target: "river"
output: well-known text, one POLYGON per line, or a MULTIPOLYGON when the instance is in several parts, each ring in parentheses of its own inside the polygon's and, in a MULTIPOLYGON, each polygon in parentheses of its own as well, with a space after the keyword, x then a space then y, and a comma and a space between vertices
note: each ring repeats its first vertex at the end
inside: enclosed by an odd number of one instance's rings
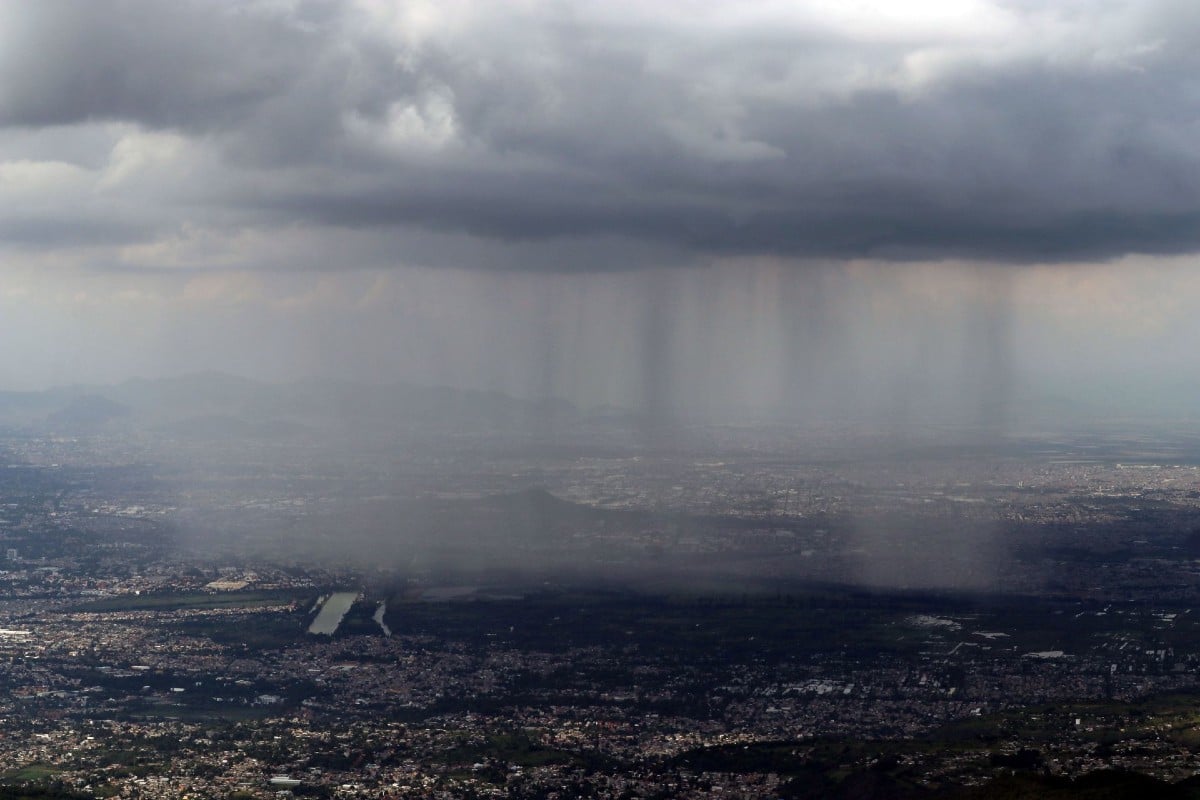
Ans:
POLYGON ((373 618, 375 622, 379 625, 385 636, 389 637, 392 635, 389 626, 385 623, 384 618, 386 611, 386 601, 381 601, 378 605, 373 618))

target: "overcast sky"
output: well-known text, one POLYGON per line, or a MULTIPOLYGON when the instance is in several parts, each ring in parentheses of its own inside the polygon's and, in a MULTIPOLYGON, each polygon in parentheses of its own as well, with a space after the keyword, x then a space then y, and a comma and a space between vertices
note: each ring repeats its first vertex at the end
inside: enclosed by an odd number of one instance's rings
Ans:
POLYGON ((1167 377, 1193 370, 1200 241, 1200 18, 1191 2, 1101 0, 868 2, 512 2, 5 0, 0 14, 0 385, 14 388, 216 369, 276 379, 311 374, 475 386, 586 402, 658 403, 660 391, 722 405, 787 403, 801 385, 835 398, 880 390, 903 406, 935 393, 991 394, 1000 384, 1068 373, 1167 377))

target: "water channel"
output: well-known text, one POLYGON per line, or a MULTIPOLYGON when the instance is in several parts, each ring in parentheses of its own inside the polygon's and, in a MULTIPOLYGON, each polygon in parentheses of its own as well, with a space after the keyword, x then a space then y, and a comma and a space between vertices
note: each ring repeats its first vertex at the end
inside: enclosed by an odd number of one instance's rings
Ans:
POLYGON ((334 592, 322 604, 319 612, 308 629, 308 633, 330 635, 335 633, 342 620, 359 596, 357 592, 334 592))

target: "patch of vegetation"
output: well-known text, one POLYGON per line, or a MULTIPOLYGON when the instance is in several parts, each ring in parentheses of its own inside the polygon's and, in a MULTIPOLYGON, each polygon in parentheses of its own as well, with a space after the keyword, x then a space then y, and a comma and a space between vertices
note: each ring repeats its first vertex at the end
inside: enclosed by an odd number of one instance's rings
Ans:
POLYGON ((67 610, 72 612, 105 613, 132 611, 155 611, 250 608, 292 603, 298 599, 295 592, 284 590, 268 591, 181 593, 130 594, 104 598, 77 605, 67 610))
POLYGON ((83 800, 91 796, 71 791, 61 787, 51 786, 45 787, 0 785, 0 800, 83 800))
POLYGON ((41 782, 58 775, 62 770, 52 765, 41 763, 34 763, 18 769, 4 773, 5 779, 21 783, 30 782, 41 782))
POLYGON ((497 762, 525 767, 572 764, 583 766, 583 758, 570 752, 544 747, 522 732, 490 735, 485 742, 465 744, 448 752, 445 756, 447 763, 453 764, 497 762))

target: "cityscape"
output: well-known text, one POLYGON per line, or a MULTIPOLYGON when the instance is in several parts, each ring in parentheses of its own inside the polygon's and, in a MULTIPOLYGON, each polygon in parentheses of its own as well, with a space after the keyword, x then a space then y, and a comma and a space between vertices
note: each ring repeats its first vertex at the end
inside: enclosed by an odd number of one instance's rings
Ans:
POLYGON ((91 431, 54 422, 10 430, 4 439, 0 640, 5 688, 0 770, 6 784, 67 795, 130 797, 356 797, 877 796, 1001 796, 1004 791, 1046 792, 1089 780, 1144 791, 1185 791, 1198 763, 1200 648, 1200 441, 1179 430, 1014 436, 988 443, 954 429, 896 435, 868 430, 693 426, 674 430, 669 453, 640 438, 635 422, 588 422, 571 439, 531 432, 523 442, 432 426, 341 454, 312 430, 259 438, 139 430, 123 416, 91 431))

